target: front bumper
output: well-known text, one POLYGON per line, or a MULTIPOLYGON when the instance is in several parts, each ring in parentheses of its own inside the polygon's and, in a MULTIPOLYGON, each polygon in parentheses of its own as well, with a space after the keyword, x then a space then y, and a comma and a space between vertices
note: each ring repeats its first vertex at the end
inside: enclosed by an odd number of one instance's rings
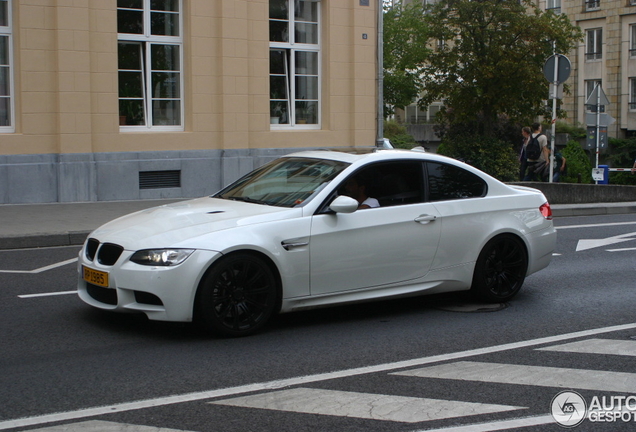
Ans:
POLYGON ((88 259, 84 246, 80 252, 78 262, 78 293, 81 300, 95 308, 119 312, 144 312, 150 320, 192 322, 194 302, 198 285, 205 272, 213 262, 221 256, 220 252, 205 250, 197 250, 182 263, 176 266, 166 267, 139 265, 128 260, 135 251, 124 250, 113 265, 103 265, 96 259, 88 259), (95 285, 84 280, 84 267, 108 274, 108 287, 95 285))

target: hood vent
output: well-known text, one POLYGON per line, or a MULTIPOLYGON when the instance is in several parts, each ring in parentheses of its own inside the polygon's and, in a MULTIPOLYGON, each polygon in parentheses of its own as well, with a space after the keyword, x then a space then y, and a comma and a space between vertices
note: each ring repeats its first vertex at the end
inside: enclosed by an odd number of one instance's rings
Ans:
POLYGON ((181 188, 181 170, 166 170, 164 171, 143 171, 139 172, 139 189, 151 189, 174 188, 181 188))

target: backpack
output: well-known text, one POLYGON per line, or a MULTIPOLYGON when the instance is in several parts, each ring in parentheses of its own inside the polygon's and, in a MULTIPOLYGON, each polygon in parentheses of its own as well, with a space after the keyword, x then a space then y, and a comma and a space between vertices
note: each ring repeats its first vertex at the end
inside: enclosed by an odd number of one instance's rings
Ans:
POLYGON ((538 133, 536 137, 530 136, 530 139, 527 145, 525 150, 526 154, 526 158, 530 160, 536 160, 540 158, 541 152, 541 147, 538 138, 541 134, 538 133))

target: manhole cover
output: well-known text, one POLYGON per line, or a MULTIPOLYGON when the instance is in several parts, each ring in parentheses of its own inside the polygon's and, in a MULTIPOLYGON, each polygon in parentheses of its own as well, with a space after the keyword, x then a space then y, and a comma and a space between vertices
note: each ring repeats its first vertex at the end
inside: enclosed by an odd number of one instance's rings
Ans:
POLYGON ((493 312, 501 310, 507 308, 509 304, 505 303, 484 304, 478 303, 446 303, 435 306, 435 308, 441 310, 455 312, 471 313, 482 312, 493 312))

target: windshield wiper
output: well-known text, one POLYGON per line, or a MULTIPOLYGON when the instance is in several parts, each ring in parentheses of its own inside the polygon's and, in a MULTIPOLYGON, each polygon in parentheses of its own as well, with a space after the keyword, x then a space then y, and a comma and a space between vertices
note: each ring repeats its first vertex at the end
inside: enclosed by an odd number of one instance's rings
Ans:
POLYGON ((272 205, 268 203, 268 202, 251 198, 249 197, 245 197, 231 196, 224 199, 234 200, 232 201, 238 201, 256 204, 267 205, 272 205))

